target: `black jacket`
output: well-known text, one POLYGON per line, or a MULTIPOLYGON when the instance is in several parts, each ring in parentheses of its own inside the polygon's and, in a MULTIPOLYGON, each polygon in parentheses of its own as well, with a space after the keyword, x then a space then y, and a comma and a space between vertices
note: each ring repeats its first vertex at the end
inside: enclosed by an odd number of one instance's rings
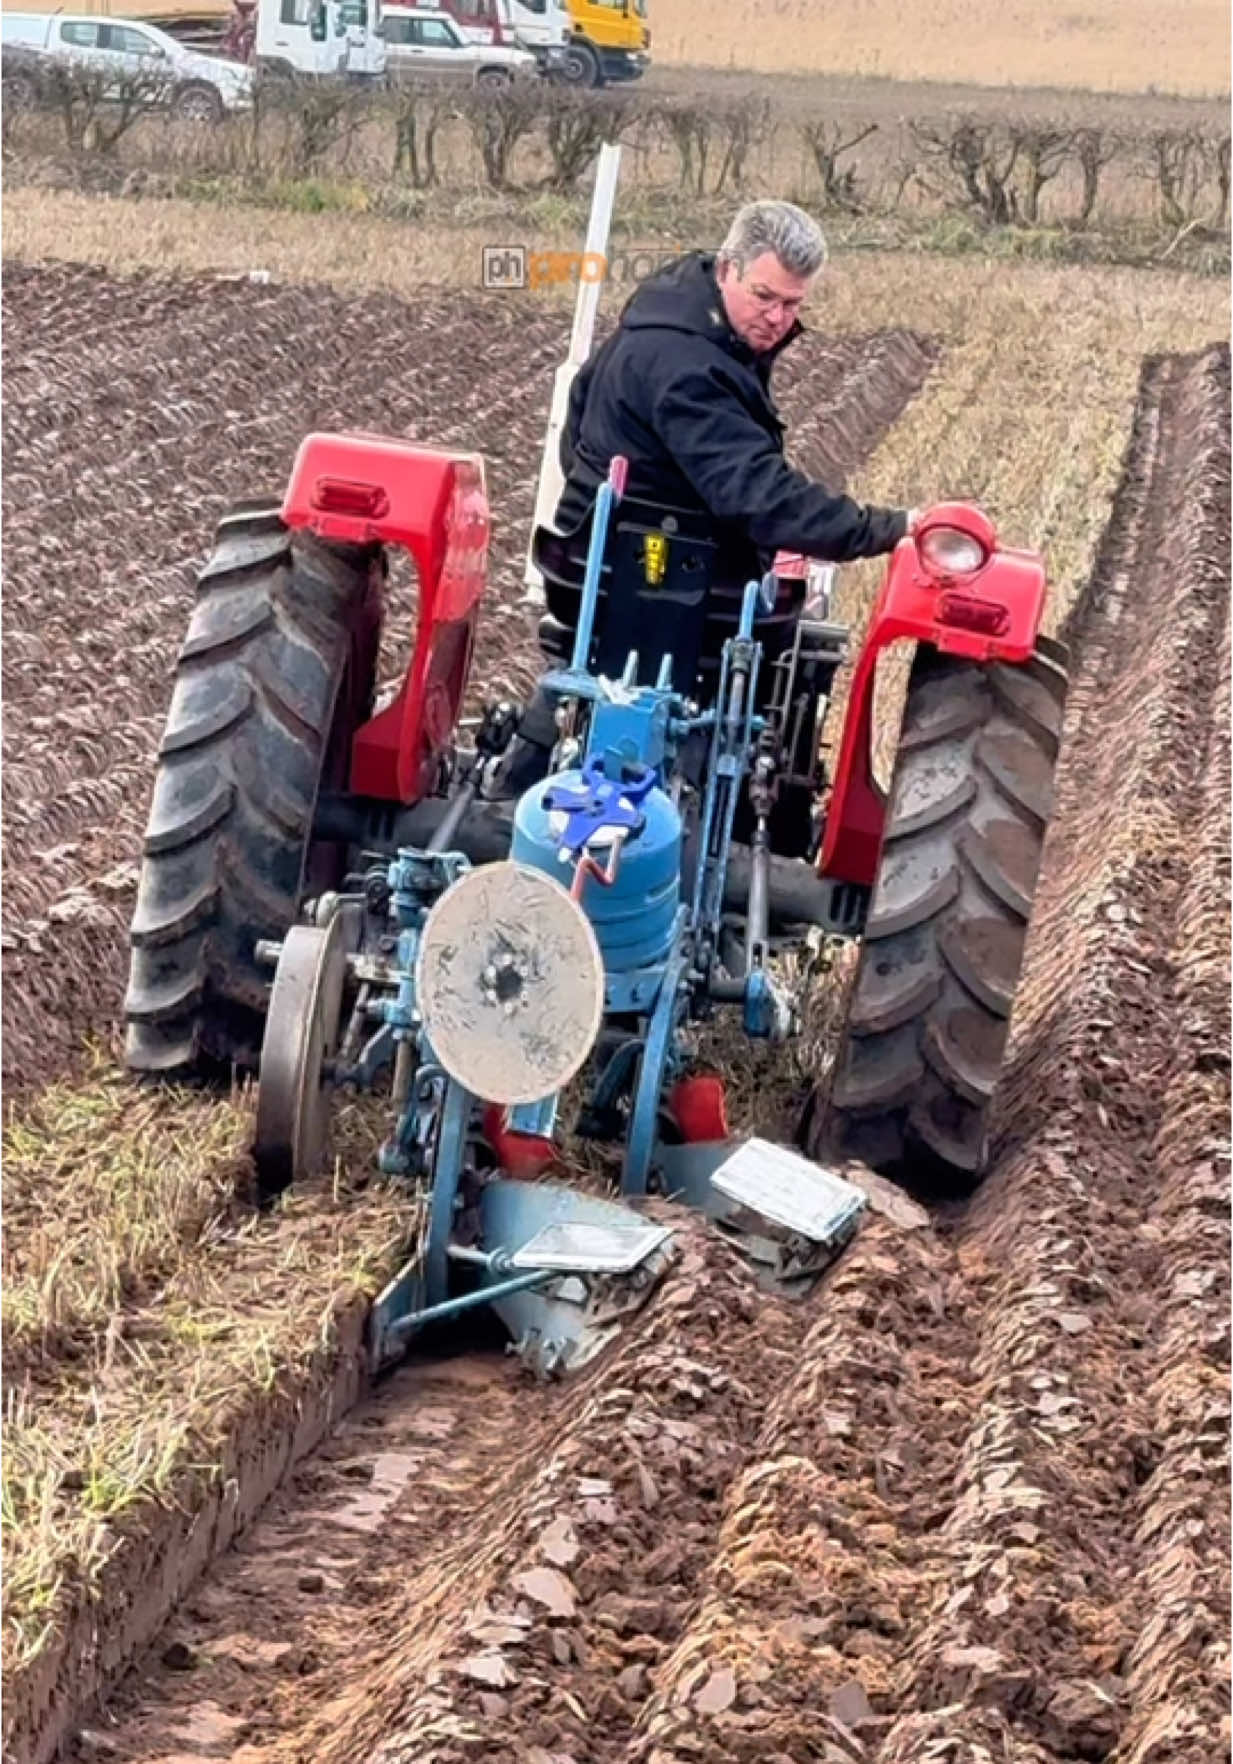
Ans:
POLYGON ((783 455, 783 426, 768 389, 772 362, 803 329, 798 320, 774 350, 758 356, 731 330, 714 276, 714 255, 695 252, 678 259, 641 285, 623 309, 617 329, 576 373, 560 446, 565 485, 555 516, 558 530, 573 530, 585 521, 614 454, 629 458, 628 496, 710 515, 729 573, 742 578, 753 563, 765 569, 775 549, 784 549, 835 562, 888 553, 906 532, 906 511, 869 507, 831 491, 787 465, 783 455))

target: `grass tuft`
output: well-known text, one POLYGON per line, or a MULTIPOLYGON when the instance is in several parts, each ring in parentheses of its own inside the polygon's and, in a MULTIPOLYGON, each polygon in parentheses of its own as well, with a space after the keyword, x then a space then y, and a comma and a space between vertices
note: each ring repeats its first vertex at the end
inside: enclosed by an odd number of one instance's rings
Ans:
POLYGON ((5 1136, 5 1451, 0 1483, 0 1514, 6 1569, 3 1653, 5 1674, 22 1669, 52 1642, 71 1597, 97 1586, 109 1560, 149 1506, 182 1501, 217 1477, 228 1435, 255 1400, 295 1388, 336 1346, 338 1313, 352 1297, 376 1293, 413 1235, 419 1207, 411 1197, 343 1174, 347 1166, 368 1170, 371 1129, 360 1109, 349 1110, 342 1124, 340 1166, 259 1216, 249 1205, 251 1094, 243 1089, 228 1099, 170 1087, 149 1090, 106 1068, 84 1082, 55 1084, 6 1125, 5 1136))

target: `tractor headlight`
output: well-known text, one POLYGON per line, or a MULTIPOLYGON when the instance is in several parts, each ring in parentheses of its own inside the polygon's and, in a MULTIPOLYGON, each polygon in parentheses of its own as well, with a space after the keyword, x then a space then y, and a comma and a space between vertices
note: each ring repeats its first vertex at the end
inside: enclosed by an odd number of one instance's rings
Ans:
POLYGON ((918 548, 922 563, 930 572, 939 576, 952 577, 970 575, 980 570, 987 560, 988 553, 981 541, 972 534, 951 526, 937 526, 927 530, 919 537, 918 548))

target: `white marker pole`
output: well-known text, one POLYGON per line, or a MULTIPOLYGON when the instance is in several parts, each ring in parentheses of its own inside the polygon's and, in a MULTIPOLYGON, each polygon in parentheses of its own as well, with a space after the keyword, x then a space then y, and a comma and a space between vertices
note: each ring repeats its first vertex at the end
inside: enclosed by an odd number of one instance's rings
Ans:
MULTIPOLYGON (((532 528, 551 524, 564 482, 559 459, 560 436, 567 417, 569 392, 577 370, 589 357, 597 312, 607 268, 607 246, 619 168, 621 146, 606 142, 600 150, 568 355, 555 374, 548 426, 544 445, 532 528)), ((523 578, 527 590, 522 603, 541 607, 544 603, 542 578, 532 562, 530 539, 523 578)))

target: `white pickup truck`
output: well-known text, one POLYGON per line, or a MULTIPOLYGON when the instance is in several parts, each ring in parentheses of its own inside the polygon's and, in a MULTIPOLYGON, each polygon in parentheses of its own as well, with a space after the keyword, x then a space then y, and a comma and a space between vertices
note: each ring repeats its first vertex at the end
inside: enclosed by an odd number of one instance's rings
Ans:
POLYGON ((253 107, 254 70, 236 62, 194 51, 159 29, 141 22, 86 15, 5 12, 0 17, 3 99, 17 107, 38 103, 52 92, 57 69, 77 70, 102 77, 104 96, 135 97, 188 121, 217 122, 227 113, 253 107))

